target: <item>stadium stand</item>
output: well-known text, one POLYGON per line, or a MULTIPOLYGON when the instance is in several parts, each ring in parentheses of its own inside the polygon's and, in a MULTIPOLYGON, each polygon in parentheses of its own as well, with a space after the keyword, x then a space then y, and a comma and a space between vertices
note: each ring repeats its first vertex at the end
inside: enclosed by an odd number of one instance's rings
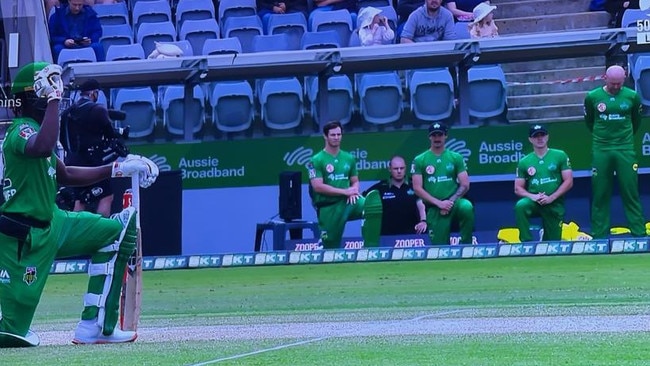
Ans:
POLYGON ((454 83, 448 68, 437 68, 439 69, 414 70, 410 75, 409 81, 410 107, 411 111, 418 119, 431 122, 445 120, 449 119, 452 115, 454 107, 454 83))

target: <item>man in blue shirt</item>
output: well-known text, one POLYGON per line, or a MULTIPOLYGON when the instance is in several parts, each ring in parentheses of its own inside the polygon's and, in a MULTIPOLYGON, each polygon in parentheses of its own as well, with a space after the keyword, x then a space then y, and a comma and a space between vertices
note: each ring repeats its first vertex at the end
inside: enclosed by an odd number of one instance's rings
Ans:
POLYGON ((84 0, 69 0, 68 4, 55 9, 49 20, 49 30, 54 60, 58 60, 59 53, 65 48, 73 48, 92 47, 96 55, 97 61, 105 61, 105 55, 104 50, 99 41, 102 35, 102 30, 100 22, 96 12, 89 6, 84 4, 84 0))

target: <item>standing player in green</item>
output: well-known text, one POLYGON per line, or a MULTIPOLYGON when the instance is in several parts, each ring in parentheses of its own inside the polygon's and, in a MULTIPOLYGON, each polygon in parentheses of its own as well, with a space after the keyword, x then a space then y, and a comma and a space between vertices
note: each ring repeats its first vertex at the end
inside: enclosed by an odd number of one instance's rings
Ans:
POLYGON ((614 176, 617 177, 625 214, 632 235, 638 237, 646 235, 644 220, 638 189, 638 162, 634 147, 634 135, 638 131, 641 120, 641 105, 640 98, 636 92, 623 86, 627 72, 621 67, 616 65, 607 68, 605 86, 590 91, 584 100, 585 121, 592 134, 592 192, 591 225, 592 235, 595 239, 608 237, 610 229, 610 208, 614 176))
POLYGON ((334 121, 326 124, 323 128, 323 132, 325 143, 324 149, 314 155, 307 166, 312 194, 312 202, 317 211, 322 243, 325 249, 339 248, 346 221, 361 219, 365 200, 359 190, 359 182, 355 157, 346 151, 341 150, 342 128, 340 122, 334 121))
POLYGON ((460 227, 460 243, 465 244, 472 244, 472 235, 474 224, 474 213, 472 203, 463 197, 469 189, 469 178, 465 162, 462 156, 454 151, 446 150, 445 145, 447 134, 447 127, 441 123, 434 123, 429 128, 430 149, 420 154, 414 159, 411 169, 413 187, 416 193, 424 202, 427 208, 427 224, 432 244, 450 244, 450 235, 452 220, 457 221, 460 227))
POLYGON ((520 160, 517 167, 515 183, 515 194, 522 198, 515 205, 516 224, 519 230, 519 237, 521 242, 532 241, 529 217, 541 217, 544 231, 542 240, 561 240, 562 228, 565 210, 564 201, 564 195, 573 186, 573 176, 570 161, 565 151, 548 148, 548 132, 543 125, 535 125, 530 128, 529 139, 533 147, 533 152, 527 155, 520 160))
POLYGON ((73 343, 79 344, 96 343, 117 343, 134 341, 137 336, 135 332, 122 331, 117 326, 119 297, 126 264, 136 245, 135 208, 128 208, 110 219, 86 212, 69 212, 60 210, 55 204, 57 182, 70 186, 87 185, 112 177, 140 176, 140 186, 147 188, 156 181, 158 167, 148 159, 133 155, 122 161, 99 167, 68 167, 54 154, 59 133, 59 104, 63 90, 60 66, 37 61, 20 68, 13 82, 12 91, 16 104, 17 117, 7 131, 2 144, 3 172, 3 194, 5 202, 0 208, 0 329, 0 348, 36 346, 40 343, 39 336, 29 329, 54 259, 82 255, 92 255, 88 269, 89 280, 87 293, 83 296, 84 310, 75 332, 73 343))

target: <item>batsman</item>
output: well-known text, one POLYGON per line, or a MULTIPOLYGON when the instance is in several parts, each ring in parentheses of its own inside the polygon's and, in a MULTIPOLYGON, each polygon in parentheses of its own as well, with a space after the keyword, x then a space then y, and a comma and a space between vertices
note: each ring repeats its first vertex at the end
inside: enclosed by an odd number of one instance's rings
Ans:
POLYGON ((63 91, 60 66, 37 61, 21 68, 14 79, 12 87, 16 115, 7 131, 2 144, 4 205, 0 206, 0 329, 0 347, 26 347, 40 345, 39 337, 30 327, 53 262, 57 258, 84 255, 92 256, 88 268, 89 280, 87 292, 83 297, 84 308, 74 334, 73 344, 113 343, 132 342, 138 337, 135 332, 123 331, 117 327, 119 298, 126 264, 136 245, 136 213, 134 208, 129 208, 109 218, 86 212, 71 212, 60 210, 55 203, 58 183, 68 186, 85 186, 112 177, 138 176, 140 186, 146 188, 155 182, 159 172, 157 166, 147 158, 131 154, 122 161, 97 167, 68 167, 54 154, 59 133, 59 106, 63 91))

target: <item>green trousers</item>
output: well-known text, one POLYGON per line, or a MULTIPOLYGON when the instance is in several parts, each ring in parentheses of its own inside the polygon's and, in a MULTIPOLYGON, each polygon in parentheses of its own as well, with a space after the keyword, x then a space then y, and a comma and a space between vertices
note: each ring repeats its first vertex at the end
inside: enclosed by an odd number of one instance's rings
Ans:
POLYGON ((592 158, 592 190, 591 223, 592 236, 596 239, 607 238, 610 232, 610 214, 611 202, 615 172, 617 179, 624 210, 632 235, 638 237, 645 236, 645 222, 639 196, 637 168, 638 161, 634 150, 608 150, 604 151, 593 151, 592 158))
POLYGON ((331 205, 318 208, 318 217, 319 227, 321 231, 321 239, 324 249, 333 249, 340 248, 340 244, 343 234, 346 222, 348 221, 357 220, 362 218, 365 199, 364 197, 359 197, 355 204, 349 204, 344 200, 331 205))
POLYGON ((554 241, 561 241, 562 227, 565 209, 563 202, 554 202, 548 205, 541 205, 528 198, 525 197, 518 200, 515 206, 515 215, 517 228, 519 229, 519 241, 526 242, 533 240, 530 230, 530 217, 541 217, 543 230, 543 240, 554 241))
POLYGON ((32 228, 19 261, 17 254, 18 242, 15 238, 0 234, 0 310, 2 314, 0 321, 0 331, 22 336, 26 335, 30 327, 43 290, 55 258, 95 254, 99 250, 116 240, 122 229, 122 225, 117 221, 86 212, 69 212, 55 209, 54 216, 49 227, 45 229, 32 228))
POLYGON ((427 209, 427 225, 429 229, 429 234, 432 244, 437 245, 450 245, 450 235, 452 222, 458 222, 460 229, 460 243, 465 244, 472 244, 472 237, 475 217, 472 203, 468 199, 460 198, 455 203, 451 211, 447 215, 442 215, 439 208, 434 206, 427 209))

